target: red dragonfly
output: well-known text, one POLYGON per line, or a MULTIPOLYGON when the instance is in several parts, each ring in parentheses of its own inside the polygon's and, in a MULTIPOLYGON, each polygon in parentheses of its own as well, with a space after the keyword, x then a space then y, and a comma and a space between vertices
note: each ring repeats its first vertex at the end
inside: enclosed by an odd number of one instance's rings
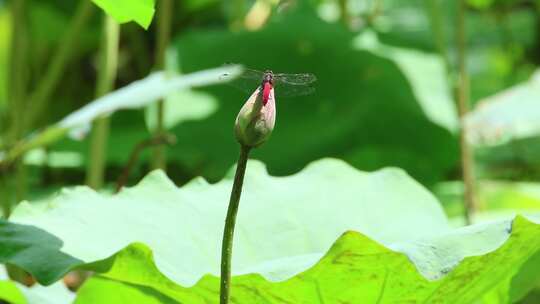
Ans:
MULTIPOLYGON (((311 85, 317 80, 316 76, 310 73, 295 74, 277 73, 273 73, 271 70, 261 71, 250 69, 244 69, 244 72, 227 83, 245 92, 252 93, 255 88, 259 88, 262 93, 262 99, 264 106, 268 101, 269 95, 272 89, 275 88, 274 92, 279 97, 289 97, 307 95, 313 93, 316 89, 311 85)), ((222 79, 233 78, 227 73, 221 76, 222 79)))

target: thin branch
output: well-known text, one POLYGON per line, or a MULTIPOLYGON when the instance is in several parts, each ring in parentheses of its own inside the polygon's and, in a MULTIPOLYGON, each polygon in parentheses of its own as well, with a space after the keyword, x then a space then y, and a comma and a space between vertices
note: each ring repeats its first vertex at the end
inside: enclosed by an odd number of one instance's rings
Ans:
POLYGON ((176 140, 175 136, 170 134, 161 134, 157 136, 143 141, 136 145, 136 146, 131 153, 128 161, 117 181, 116 193, 118 192, 126 185, 131 172, 133 168, 137 162, 139 158, 140 153, 144 150, 150 147, 161 145, 171 145, 175 144, 176 140))
POLYGON ((472 149, 467 140, 466 128, 463 125, 463 118, 469 109, 469 80, 467 71, 465 19, 466 17, 466 0, 459 0, 459 4, 457 18, 457 39, 458 61, 458 77, 457 96, 458 110, 461 123, 460 135, 461 155, 461 162, 464 187, 464 201, 465 217, 468 224, 471 223, 473 214, 476 210, 476 205, 474 187, 474 157, 472 149))

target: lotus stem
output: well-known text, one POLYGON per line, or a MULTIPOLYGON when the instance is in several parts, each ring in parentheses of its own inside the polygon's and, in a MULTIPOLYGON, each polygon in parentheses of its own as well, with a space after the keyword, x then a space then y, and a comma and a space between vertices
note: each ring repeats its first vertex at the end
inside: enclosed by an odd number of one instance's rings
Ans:
POLYGON ((232 257, 233 239, 236 220, 243 184, 246 168, 248 158, 251 148, 241 144, 240 154, 237 166, 232 190, 225 223, 222 246, 221 269, 220 304, 227 304, 229 303, 231 284, 231 267, 232 257))
POLYGON ((457 92, 457 103, 460 120, 462 124, 460 131, 461 165, 462 169, 462 175, 464 186, 464 201, 465 219, 467 224, 471 224, 473 216, 477 208, 474 185, 474 152, 467 140, 467 131, 463 124, 463 118, 469 110, 469 77, 467 71, 466 30, 465 26, 466 18, 466 0, 460 0, 458 4, 457 27, 458 75, 457 92))
MULTIPOLYGON (((104 37, 100 57, 100 61, 96 91, 96 96, 101 97, 113 89, 117 73, 120 31, 120 26, 111 16, 104 16, 104 37)), ((104 174, 106 163, 106 147, 109 134, 110 124, 109 117, 100 117, 94 121, 92 129, 92 134, 90 146, 90 159, 87 176, 87 184, 94 189, 100 189, 104 181, 104 174)))
MULTIPOLYGON (((170 42, 173 16, 173 0, 161 0, 158 4, 157 46, 155 63, 158 69, 165 69, 165 58, 166 50, 170 42)), ((154 149, 153 154, 152 165, 154 169, 159 169, 166 170, 166 153, 165 146, 161 145, 157 145, 154 149)), ((154 135, 155 138, 162 135, 165 131, 164 122, 165 108, 164 99, 157 102, 157 126, 154 135)))

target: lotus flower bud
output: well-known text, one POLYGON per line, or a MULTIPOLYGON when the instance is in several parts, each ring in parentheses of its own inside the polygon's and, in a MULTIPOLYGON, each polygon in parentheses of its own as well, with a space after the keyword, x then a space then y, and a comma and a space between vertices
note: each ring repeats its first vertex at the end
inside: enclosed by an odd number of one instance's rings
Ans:
POLYGON ((260 93, 261 89, 259 86, 243 106, 237 116, 234 130, 236 138, 242 145, 249 147, 257 147, 267 141, 271 134, 275 124, 275 117, 276 113, 274 93, 274 89, 271 88, 268 96, 264 96, 260 93), (267 101, 263 103, 263 97, 267 97, 267 101))

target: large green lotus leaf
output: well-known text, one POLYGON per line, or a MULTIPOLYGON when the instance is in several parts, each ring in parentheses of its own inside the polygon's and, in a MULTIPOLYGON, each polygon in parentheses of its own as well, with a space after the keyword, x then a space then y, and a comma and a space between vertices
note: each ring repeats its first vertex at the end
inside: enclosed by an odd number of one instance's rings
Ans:
MULTIPOLYGON (((411 302, 436 303, 508 303, 510 280, 530 252, 539 250, 538 233, 539 227, 522 218, 518 218, 513 224, 514 233, 502 247, 483 256, 466 258, 443 278, 437 281, 431 281, 420 275, 404 254, 391 251, 361 234, 350 231, 341 236, 325 256, 312 268, 286 281, 273 283, 256 274, 233 277, 233 300, 237 303, 391 303, 411 302), (517 255, 515 250, 525 250, 517 255), (530 237, 522 237, 523 233, 530 237)), ((219 288, 219 278, 205 275, 191 290, 175 287, 166 278, 159 277, 148 284, 183 303, 217 303, 219 288)), ((109 300, 107 294, 101 295, 98 289, 91 285, 83 287, 78 303, 90 303, 109 300)), ((141 265, 136 261, 127 264, 124 258, 120 268, 111 270, 107 275, 114 277, 123 272, 137 272, 130 267, 141 265)), ((148 271, 130 277, 130 282, 142 284, 150 275, 148 271)), ((116 292, 130 292, 134 285, 116 284, 116 292)), ((148 251, 141 247, 138 254, 147 255, 148 251)), ((129 255, 128 259, 136 255, 133 246, 129 255)), ((150 263, 144 269, 152 269, 154 264, 150 263)), ((114 301, 109 303, 122 303, 114 301)))
MULTIPOLYGON (((313 163, 299 175, 283 178, 268 177, 263 164, 251 161, 247 174, 242 208, 238 219, 236 265, 238 273, 249 273, 264 262, 290 256, 305 256, 306 264, 313 264, 324 254, 335 240, 346 230, 360 231, 388 244, 404 239, 420 237, 449 229, 443 212, 434 197, 400 170, 389 169, 370 174, 358 171, 342 162, 333 159, 313 163), (391 228, 382 224, 386 217, 397 218, 403 217, 415 223, 399 221, 391 228), (278 238, 261 244, 257 241, 272 236, 278 238), (267 217, 274 212, 284 216, 267 217), (260 252, 260 256, 252 256, 255 251, 260 252), (278 247, 288 252, 277 252, 278 247), (324 223, 328 229, 320 230, 324 223), (411 198, 405 201, 403 195, 411 198), (423 227, 431 227, 428 232, 423 227)), ((46 202, 51 208, 23 203, 14 212, 10 220, 23 224, 31 224, 47 231, 63 241, 62 252, 86 262, 104 259, 134 242, 142 242, 154 250, 158 267, 170 278, 185 285, 193 285, 203 273, 216 273, 219 265, 219 251, 216 246, 221 243, 221 233, 232 181, 228 179, 212 186, 198 178, 179 190, 160 170, 148 176, 136 187, 128 189, 113 197, 104 196, 84 187, 63 190, 61 194, 46 202), (178 252, 182 252, 184 262, 177 259, 178 252), (179 219, 185 228, 178 230, 179 219), (195 236, 197 248, 190 242, 195 236), (180 263, 189 261, 189 267, 180 263)), ((40 238, 52 248, 60 248, 56 241, 40 238)), ((297 265, 297 269, 290 269, 292 274, 304 270, 306 265, 297 265)), ((287 278, 286 274, 269 275, 275 280, 287 278)), ((43 278, 48 281, 54 278, 43 278)))
POLYGON ((114 18, 117 22, 122 23, 134 21, 144 28, 147 29, 151 22, 155 11, 154 6, 155 0, 91 0, 97 5, 102 8, 105 12, 114 18))
POLYGON ((133 303, 156 304, 179 304, 179 302, 166 296, 159 292, 151 288, 138 285, 135 285, 98 276, 93 276, 77 291, 77 298, 74 304, 87 303, 133 303))
MULTIPOLYGON (((480 296, 489 299, 500 294, 509 295, 512 279, 523 263, 540 249, 540 226, 522 217, 455 229, 450 228, 436 199, 399 169, 386 169, 372 173, 360 172, 338 160, 323 160, 309 166, 299 174, 282 178, 268 176, 263 165, 254 161, 249 162, 236 233, 233 268, 234 280, 233 298, 239 303, 284 303, 280 299, 290 299, 291 303, 338 303, 342 301, 374 303, 391 303, 407 301, 434 303, 469 303, 480 296)), ((179 190, 161 171, 155 171, 135 187, 127 189, 114 196, 101 195, 85 187, 66 190, 40 207, 24 203, 13 212, 12 223, 3 225, 0 235, 13 230, 12 237, 0 240, 0 248, 7 248, 0 255, 0 261, 19 265, 36 276, 41 283, 51 283, 67 271, 77 267, 97 272, 122 284, 93 283, 83 288, 91 300, 78 303, 92 303, 100 293, 91 291, 104 284, 108 288, 131 289, 142 286, 140 291, 124 291, 154 298, 153 290, 182 303, 217 303, 220 246, 223 221, 232 180, 228 178, 212 186, 198 178, 179 190), (23 238, 26 246, 17 246, 12 240, 20 234, 36 234, 35 239, 23 238), (50 250, 46 260, 38 250, 24 250, 20 248, 39 249, 40 245, 50 250), (20 224, 32 224, 48 232, 20 224), (61 249, 56 238, 62 239, 61 249)))
MULTIPOLYGON (((510 298, 512 302, 516 302, 521 299, 525 297, 532 289, 536 289, 537 297, 540 290, 540 276, 539 272, 540 266, 540 252, 537 252, 536 254, 529 258, 525 264, 524 263, 517 276, 513 278, 511 287, 510 298)), ((529 303, 534 303, 532 302, 526 302, 529 303)))
MULTIPOLYGON (((422 56, 404 56, 399 52, 384 52, 360 50, 354 45, 355 34, 348 31, 341 25, 324 22, 308 9, 301 9, 287 14, 276 14, 269 24, 259 31, 193 30, 182 34, 174 44, 179 54, 180 70, 186 73, 229 62, 236 62, 258 70, 271 69, 275 72, 292 73, 310 72, 317 76, 316 91, 311 95, 292 98, 279 98, 279 87, 276 85, 277 105, 276 127, 270 140, 263 149, 255 150, 252 156, 265 162, 272 174, 287 175, 299 171, 310 162, 325 157, 337 157, 362 170, 375 170, 389 165, 403 168, 416 179, 426 184, 440 180, 457 162, 457 141, 450 131, 431 121, 421 105, 418 98, 426 98, 426 88, 435 81, 437 85, 444 83, 441 73, 428 74, 424 68, 411 79, 410 69, 404 69, 421 61, 431 66, 433 55, 422 61, 422 56), (283 157, 283 150, 287 150, 287 157, 283 157)), ((234 119, 248 95, 232 87, 222 85, 203 89, 217 98, 217 110, 207 120, 183 122, 172 130, 178 138, 178 143, 168 155, 185 169, 214 181, 218 181, 235 161, 236 144, 233 139, 234 119)), ((438 111, 446 112, 444 91, 438 91, 435 98, 443 103, 438 111)), ((451 115, 444 114, 436 119, 446 125, 451 125, 451 115)))

